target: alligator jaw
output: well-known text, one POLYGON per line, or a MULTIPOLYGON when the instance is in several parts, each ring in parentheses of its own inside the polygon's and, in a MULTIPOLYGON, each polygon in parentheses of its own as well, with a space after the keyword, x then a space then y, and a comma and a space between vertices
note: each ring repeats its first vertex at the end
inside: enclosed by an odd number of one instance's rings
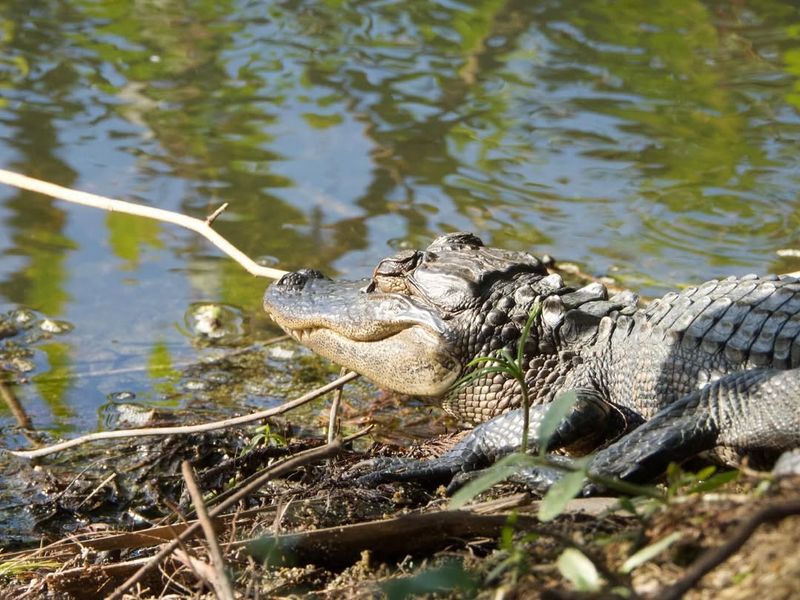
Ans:
POLYGON ((439 344, 438 336, 424 327, 415 325, 383 338, 371 341, 362 341, 351 339, 331 329, 318 327, 299 330, 286 329, 288 333, 311 350, 367 377, 382 387, 406 394, 433 397, 444 396, 461 372, 461 364, 439 344))
POLYGON ((409 297, 397 294, 364 293, 365 282, 336 282, 307 273, 299 273, 270 286, 264 298, 264 308, 282 329, 313 351, 369 378, 381 387, 412 395, 439 397, 445 394, 461 373, 461 366, 445 336, 446 327, 438 316, 409 297))

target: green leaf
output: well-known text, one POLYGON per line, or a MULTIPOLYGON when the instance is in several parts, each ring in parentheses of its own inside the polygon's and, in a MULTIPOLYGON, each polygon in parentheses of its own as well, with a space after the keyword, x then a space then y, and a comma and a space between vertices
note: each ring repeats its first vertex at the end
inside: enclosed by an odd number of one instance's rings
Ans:
POLYGON ((675 532, 662 539, 641 549, 631 556, 625 561, 620 569, 622 573, 629 573, 636 568, 647 562, 662 552, 675 542, 679 540, 683 535, 679 532, 675 532))
POLYGON ((507 348, 503 348, 500 350, 500 354, 503 360, 498 362, 502 362, 505 364, 509 365, 510 367, 515 365, 515 359, 514 357, 507 348))
POLYGON ((629 497, 622 497, 618 499, 619 507, 624 510, 630 513, 634 516, 639 516, 639 513, 636 507, 629 497))
POLYGON ((537 441, 540 454, 545 455, 548 445, 553 435, 561 423, 577 401, 577 394, 573 389, 559 395, 549 406, 539 426, 537 434, 537 441))
POLYGON ((507 557, 500 562, 486 575, 485 580, 488 583, 495 582, 501 575, 514 566, 518 559, 516 555, 514 554, 507 557))
POLYGON ((503 362, 495 356, 478 356, 469 361, 467 364, 468 367, 476 366, 478 364, 484 362, 503 362))
POLYGON ((562 553, 557 560, 557 566, 561 574, 572 583, 576 590, 583 592, 597 592, 601 587, 601 581, 596 568, 592 562, 583 553, 576 549, 572 548, 567 548, 562 553))
POLYGON ((717 469, 716 465, 710 465, 695 473, 694 478, 698 481, 702 481, 706 480, 716 473, 717 469))
POLYGON ((581 492, 586 476, 586 468, 565 474, 562 478, 552 485, 541 501, 539 507, 538 516, 540 521, 545 522, 549 521, 560 515, 564 510, 568 502, 574 498, 581 492))
POLYGON ((473 576, 467 572, 458 561, 449 561, 441 566, 423 571, 412 577, 392 579, 381 584, 381 588, 390 600, 403 600, 407 598, 430 594, 453 592, 457 590, 459 597, 472 596, 476 590, 476 582, 473 576))
POLYGON ((479 494, 487 490, 496 484, 506 479, 518 469, 523 466, 527 466, 531 464, 530 457, 523 454, 516 453, 507 456, 498 461, 488 468, 484 470, 480 476, 469 482, 456 492, 451 499, 449 509, 457 509, 462 507, 479 494))
POLYGON ((524 349, 530 334, 530 331, 537 317, 541 311, 541 304, 536 300, 528 316, 525 326, 523 327, 517 347, 517 352, 516 362, 521 368, 524 355, 524 349))
POLYGON ((63 567, 63 564, 52 560, 27 560, 23 558, 13 559, 8 561, 0 562, 0 576, 5 577, 17 577, 21 575, 30 574, 43 569, 56 570, 60 567, 63 567))
POLYGON ((282 566, 292 566, 298 562, 291 548, 285 541, 275 537, 272 533, 258 538, 251 541, 245 546, 245 551, 259 561, 265 566, 272 568, 282 566))
POLYGON ((688 494, 705 493, 716 489, 732 481, 737 479, 740 473, 738 470, 730 470, 717 473, 710 477, 706 478, 688 490, 688 494))

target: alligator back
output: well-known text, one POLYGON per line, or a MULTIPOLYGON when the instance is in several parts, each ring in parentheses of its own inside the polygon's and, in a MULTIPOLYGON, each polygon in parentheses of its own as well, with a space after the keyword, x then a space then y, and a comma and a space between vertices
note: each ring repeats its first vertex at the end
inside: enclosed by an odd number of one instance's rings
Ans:
POLYGON ((749 275, 740 278, 732 277, 720 281, 714 280, 697 287, 690 287, 678 293, 672 293, 650 304, 644 312, 649 327, 680 345, 681 354, 697 352, 715 357, 716 368, 724 371, 765 367, 784 369, 800 366, 800 280, 784 276, 761 277, 749 275))
POLYGON ((667 295, 630 317, 621 315, 614 319, 606 317, 601 321, 595 348, 598 353, 595 357, 588 356, 585 366, 576 368, 566 387, 601 387, 603 397, 623 410, 629 420, 649 419, 666 406, 722 377, 735 372, 759 368, 789 369, 800 366, 800 280, 782 276, 758 277, 753 275, 711 281, 667 295))

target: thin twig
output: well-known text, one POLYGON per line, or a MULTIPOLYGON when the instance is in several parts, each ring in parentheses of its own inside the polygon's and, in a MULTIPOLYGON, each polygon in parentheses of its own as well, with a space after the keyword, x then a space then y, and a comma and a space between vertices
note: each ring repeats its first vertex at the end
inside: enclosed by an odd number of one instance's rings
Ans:
POLYGON ((154 219, 160 221, 175 224, 199 233, 253 275, 275 279, 282 277, 286 272, 281 270, 259 265, 234 246, 202 220, 163 209, 150 207, 71 189, 9 171, 0 169, 0 183, 46 195, 55 198, 112 212, 117 212, 154 219))
POLYGON ((93 491, 87 496, 77 505, 76 509, 78 509, 88 502, 92 498, 106 485, 116 478, 117 474, 116 472, 112 472, 109 476, 104 479, 101 483, 97 485, 93 491))
POLYGON ((208 216, 206 217, 205 221, 204 221, 206 225, 211 226, 221 213, 225 211, 228 207, 229 203, 225 202, 208 216))
MULTIPOLYGON (((330 409, 329 415, 327 437, 328 444, 332 441, 338 432, 337 421, 340 404, 343 391, 343 387, 338 388, 334 394, 330 409)), ((340 372, 340 377, 345 375, 348 371, 343 366, 340 372)))
POLYGON ((7 405, 16 419, 19 426, 24 430, 33 430, 33 426, 31 421, 12 389, 4 382, 0 381, 0 395, 7 405))
POLYGON ((683 578, 671 586, 661 590, 654 596, 660 600, 678 600, 708 573, 727 559, 741 548, 761 524, 768 522, 780 520, 789 516, 800 514, 800 500, 794 500, 773 503, 763 507, 742 523, 728 540, 720 546, 709 550, 700 557, 686 572, 683 578))
MULTIPOLYGON (((209 512, 209 517, 213 518, 219 515, 242 499, 261 488, 266 482, 273 478, 289 472, 301 466, 330 457, 338 453, 342 447, 342 440, 336 439, 332 443, 304 451, 292 457, 279 462, 265 472, 259 479, 255 480, 209 512)), ((200 525, 198 521, 187 527, 176 539, 165 545, 154 557, 114 591, 107 600, 120 600, 125 592, 143 578, 150 570, 154 568, 178 546, 180 542, 195 534, 200 525)))
POLYGON ((131 429, 92 433, 77 438, 34 450, 5 451, 15 456, 28 459, 37 458, 65 450, 86 443, 95 441, 133 437, 177 435, 192 434, 225 428, 248 423, 286 412, 319 397, 340 386, 358 377, 357 373, 351 372, 294 400, 285 403, 277 407, 260 411, 250 414, 218 421, 188 426, 160 427, 131 429))
POLYGON ((193 470, 189 461, 183 461, 181 466, 183 476, 197 516, 209 546, 209 552, 211 559, 211 563, 216 575, 214 582, 214 588, 220 600, 234 600, 233 589, 224 567, 224 559, 216 535, 214 525, 210 519, 200 490, 197 484, 193 470))

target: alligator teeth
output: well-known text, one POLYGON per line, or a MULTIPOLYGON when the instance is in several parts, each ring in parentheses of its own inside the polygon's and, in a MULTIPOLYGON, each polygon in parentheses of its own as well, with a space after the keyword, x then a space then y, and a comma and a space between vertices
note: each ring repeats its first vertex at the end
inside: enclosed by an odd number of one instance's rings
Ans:
POLYGON ((291 335, 300 342, 303 343, 308 339, 312 332, 316 330, 316 328, 303 328, 299 329, 295 329, 290 332, 291 335))

